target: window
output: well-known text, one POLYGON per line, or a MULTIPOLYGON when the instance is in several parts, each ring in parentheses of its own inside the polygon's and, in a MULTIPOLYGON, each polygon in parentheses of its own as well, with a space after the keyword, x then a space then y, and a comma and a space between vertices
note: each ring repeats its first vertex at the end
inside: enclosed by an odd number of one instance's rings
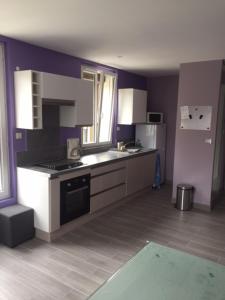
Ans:
POLYGON ((5 84, 5 77, 4 56, 4 52, 3 45, 0 44, 0 199, 7 198, 9 195, 9 172, 8 151, 7 126, 6 109, 6 105, 5 84))
POLYGON ((116 87, 116 75, 112 73, 83 67, 82 70, 82 79, 93 81, 94 87, 94 123, 92 127, 83 127, 82 132, 82 144, 85 146, 110 144, 112 141, 112 132, 113 120, 114 106, 114 102, 116 87))

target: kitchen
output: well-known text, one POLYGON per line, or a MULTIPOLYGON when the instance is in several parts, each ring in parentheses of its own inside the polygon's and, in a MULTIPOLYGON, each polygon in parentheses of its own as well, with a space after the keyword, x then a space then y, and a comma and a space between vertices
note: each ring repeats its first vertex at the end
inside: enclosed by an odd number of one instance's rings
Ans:
MULTIPOLYGON (((138 253, 142 248, 147 249, 152 242, 224 264, 223 217, 224 207, 219 202, 212 205, 212 174, 220 89, 224 79, 223 58, 214 60, 215 55, 208 60, 182 63, 175 73, 164 73, 162 77, 156 74, 148 78, 139 72, 131 72, 125 67, 118 67, 118 61, 124 59, 117 57, 114 66, 95 59, 79 58, 56 48, 50 48, 34 43, 12 38, 0 35, 0 43, 4 46, 5 56, 6 101, 8 114, 8 168, 9 188, 7 197, 1 197, 0 206, 3 210, 14 206, 18 203, 33 209, 36 238, 21 243, 13 249, 0 245, 2 283, 0 287, 0 299, 86 299, 124 265, 132 258, 139 258, 138 253), (147 112, 158 112, 158 118, 163 115, 166 126, 166 147, 161 158, 161 166, 166 165, 161 172, 162 185, 160 189, 152 190, 155 179, 156 151, 147 146, 142 149, 136 147, 141 145, 136 130, 149 121, 147 112), (180 130, 180 106, 196 106, 212 106, 212 117, 211 130, 203 131, 180 130), (99 125, 100 113, 93 118, 93 89, 90 76, 96 80, 94 95, 98 93, 104 107, 103 95, 105 78, 108 85, 112 87, 109 93, 110 104, 101 116, 104 122, 102 136, 109 138, 110 143, 101 147, 94 145, 101 140, 100 127, 97 131, 90 128, 93 123, 99 125), (176 187, 181 181, 195 186, 194 201, 195 209, 183 214, 170 203, 176 200, 176 187), (75 192, 78 199, 83 199, 77 206, 79 212, 71 215, 68 211, 71 206, 70 198, 75 192), (126 106, 123 114, 120 94, 124 92, 131 93, 129 102, 131 106, 126 106), (26 96, 19 90, 22 83, 18 83, 23 72, 29 75, 29 81, 24 89, 26 96), (116 150, 118 142, 123 142, 130 152, 140 150, 135 153, 116 150), (79 97, 74 97, 75 89, 80 88, 79 97), (216 204, 216 209, 211 213, 202 212, 210 210, 216 204), (83 165, 74 166, 74 160, 83 165), (133 120, 141 115, 142 119, 138 121, 133 120), (128 121, 123 122, 123 117, 128 117, 128 121), (86 147, 91 142, 95 147, 86 147), (211 137, 212 143, 206 143, 211 137), (139 100, 134 100, 137 93, 139 100), (135 147, 129 142, 136 142, 135 147)), ((21 221, 16 224, 16 233, 19 234, 21 221)), ((33 238, 33 229, 29 234, 33 238)), ((175 284, 175 291, 179 290, 175 284)))
MULTIPOLYGON (((49 242, 56 233, 57 237, 60 231, 65 232, 64 224, 90 212, 92 214, 116 201, 132 195, 148 186, 152 186, 154 182, 155 162, 155 147, 144 148, 130 147, 128 142, 126 151, 111 148, 111 132, 100 145, 95 155, 97 144, 84 143, 84 151, 94 153, 80 157, 79 150, 81 148, 79 138, 67 138, 67 147, 62 147, 60 154, 53 156, 59 147, 57 143, 59 126, 73 127, 75 123, 80 126, 92 125, 96 115, 92 106, 100 99, 93 99, 93 89, 92 82, 54 74, 30 71, 15 71, 16 116, 17 128, 31 129, 27 136, 27 142, 30 147, 29 151, 18 152, 17 185, 18 203, 33 208, 35 213, 35 222, 36 236, 40 238, 44 236, 49 242), (35 152, 38 146, 38 140, 43 145, 37 135, 42 135, 45 130, 46 138, 50 141, 51 149, 46 147, 44 152, 40 151, 38 156, 35 152), (53 130, 55 130, 56 137, 56 148, 52 147, 53 143, 53 130), (142 170, 142 175, 134 169, 138 165, 142 170), (75 97, 75 105, 70 105, 75 97), (40 91, 40 97, 37 99, 38 91, 40 91), (38 134, 32 132, 39 129, 38 134), (32 139, 35 141, 32 149, 32 139), (27 115, 22 114, 26 109, 27 115), (50 119, 50 127, 47 126, 50 119), (73 199, 77 199, 75 205, 73 199), (28 187, 24 189, 26 183, 28 187)), ((127 124, 144 123, 146 119, 147 92, 133 89, 119 89, 118 108, 118 122, 117 126, 127 124), (138 112, 133 114, 133 120, 130 119, 129 109, 138 112), (120 95, 120 91, 129 92, 128 96, 120 95), (141 108, 135 110, 134 107, 143 103, 141 108), (130 108, 126 101, 131 102, 132 107, 130 108)), ((99 131, 105 135, 103 130, 107 123, 103 121, 103 125, 99 131)), ((86 127, 80 130, 87 138, 86 127)), ((106 97, 100 100, 109 102, 110 98, 106 97)), ((73 226, 70 222, 70 231, 73 226)), ((74 225, 78 224, 75 219, 74 225)), ((159 125, 163 121, 159 120, 159 125)))

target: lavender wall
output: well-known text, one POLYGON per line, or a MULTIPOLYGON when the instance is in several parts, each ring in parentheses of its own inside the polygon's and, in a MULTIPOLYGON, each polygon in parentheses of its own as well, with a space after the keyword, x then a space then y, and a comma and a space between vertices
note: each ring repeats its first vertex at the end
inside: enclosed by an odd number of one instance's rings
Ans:
POLYGON ((179 76, 162 76, 164 77, 148 78, 148 103, 147 107, 149 111, 163 112, 164 116, 164 120, 167 125, 166 151, 166 171, 165 169, 166 177, 166 181, 172 182, 173 176, 174 155, 175 143, 176 119, 177 110, 178 90, 178 84, 179 76))
POLYGON ((216 127, 217 112, 218 108, 221 78, 222 64, 222 60, 211 61, 185 64, 181 64, 179 83, 178 101, 177 116, 176 133, 173 187, 173 199, 176 195, 176 187, 178 183, 186 183, 191 184, 195 187, 194 202, 200 204, 210 207, 211 203, 211 196, 212 180, 216 127), (211 131, 186 130, 179 129, 180 121, 180 105, 205 105, 212 106, 212 116, 211 131), (212 145, 205 143, 205 139, 208 139, 212 137, 212 145))
MULTIPOLYGON (((26 150, 26 130, 22 130, 23 134, 23 139, 19 141, 14 141, 15 131, 15 117, 14 94, 14 86, 13 73, 18 65, 22 71, 22 69, 30 69, 80 78, 81 70, 81 65, 88 65, 96 67, 105 68, 109 69, 118 74, 118 87, 121 88, 131 87, 143 89, 147 89, 147 81, 145 77, 133 74, 120 70, 77 58, 57 52, 25 43, 12 39, 6 37, 0 36, 0 42, 4 43, 6 55, 6 68, 7 90, 8 117, 9 131, 9 143, 11 167, 11 188, 12 194, 10 199, 7 199, 0 202, 0 207, 12 204, 16 202, 16 170, 15 151, 22 151, 26 150)), ((66 138, 80 135, 80 129, 78 128, 70 129, 72 128, 61 128, 61 142, 64 143, 66 138)), ((132 127, 126 127, 123 131, 123 136, 127 136, 134 135, 132 127)), ((114 141, 117 140, 116 126, 114 126, 114 141)), ((117 117, 115 113, 115 121, 117 117)))

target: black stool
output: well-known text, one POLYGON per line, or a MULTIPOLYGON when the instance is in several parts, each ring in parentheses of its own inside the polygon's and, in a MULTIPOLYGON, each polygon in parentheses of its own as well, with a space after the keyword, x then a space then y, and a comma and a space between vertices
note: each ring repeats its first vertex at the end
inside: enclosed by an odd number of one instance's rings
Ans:
POLYGON ((25 241, 34 237, 34 212, 31 208, 17 204, 0 209, 0 242, 12 248, 25 241))

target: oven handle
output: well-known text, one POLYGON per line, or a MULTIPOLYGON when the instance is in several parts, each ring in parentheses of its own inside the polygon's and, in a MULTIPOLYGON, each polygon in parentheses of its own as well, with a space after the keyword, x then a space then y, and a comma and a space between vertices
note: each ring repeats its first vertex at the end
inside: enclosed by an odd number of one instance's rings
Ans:
POLYGON ((77 189, 75 189, 71 191, 70 191, 67 192, 65 193, 70 195, 74 193, 82 191, 89 188, 89 186, 85 186, 77 189))

